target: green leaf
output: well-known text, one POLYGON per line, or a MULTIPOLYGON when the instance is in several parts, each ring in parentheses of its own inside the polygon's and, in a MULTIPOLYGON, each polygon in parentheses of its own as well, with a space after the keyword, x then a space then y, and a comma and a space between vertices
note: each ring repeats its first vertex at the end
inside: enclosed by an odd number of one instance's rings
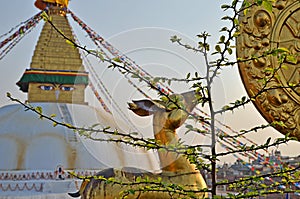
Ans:
POLYGON ((234 24, 237 25, 239 24, 239 22, 238 18, 235 18, 234 20, 234 24))
POLYGON ((222 107, 222 110, 227 110, 231 107, 227 105, 226 105, 222 107))
POLYGON ((193 126, 189 124, 188 123, 185 127, 188 129, 193 129, 193 126))
POLYGON ((286 53, 290 51, 288 49, 283 47, 280 47, 276 49, 276 52, 279 53, 284 53, 285 52, 286 53))
POLYGON ((49 16, 44 10, 41 15, 41 17, 42 17, 44 21, 48 21, 49 20, 49 16))
POLYGON ((102 52, 96 51, 96 55, 103 63, 105 60, 105 58, 102 52))
POLYGON ((282 63, 281 68, 287 70, 289 67, 287 65, 283 64, 282 63))
POLYGON ((141 176, 139 176, 134 180, 138 183, 140 183, 142 179, 141 180, 141 176))
POLYGON ((138 132, 131 132, 130 135, 132 135, 137 136, 138 134, 138 132))
POLYGON ((245 102, 247 98, 248 97, 244 96, 242 98, 242 102, 245 102))
POLYGON ((102 125, 99 123, 95 123, 97 124, 93 124, 90 128, 92 128, 92 129, 96 127, 102 125))
POLYGON ((230 55, 233 53, 232 48, 228 48, 227 51, 230 55))
POLYGON ((161 96, 160 99, 161 101, 165 102, 169 101, 168 97, 166 96, 161 96))
POLYGON ((296 56, 292 55, 287 55, 286 58, 287 62, 294 64, 297 64, 298 61, 296 56))
POLYGON ((42 114, 42 107, 38 106, 34 109, 40 114, 42 114))
POLYGON ((186 79, 189 79, 191 74, 189 73, 188 72, 186 79))
POLYGON ((221 52, 221 48, 218 44, 217 46, 216 44, 215 49, 217 52, 221 52))
POLYGON ((129 189, 128 192, 130 194, 135 194, 135 190, 131 189, 129 189))
POLYGON ((118 57, 116 57, 112 59, 114 61, 118 63, 122 63, 121 59, 118 57))
POLYGON ((181 41, 181 38, 180 38, 175 35, 170 38, 170 39, 172 43, 181 41))
POLYGON ((67 123, 64 125, 68 127, 68 128, 72 128, 74 126, 71 124, 67 123))
POLYGON ((297 85, 298 84, 292 83, 289 82, 288 85, 291 87, 296 87, 297 85))
POLYGON ((220 43, 224 43, 225 39, 225 36, 223 34, 220 38, 220 43))
POLYGON ((74 48, 76 48, 76 47, 73 42, 68 39, 66 39, 66 43, 70 45, 74 48))
POLYGON ((269 137, 266 142, 265 145, 269 145, 271 140, 271 137, 269 137))
POLYGON ((272 2, 268 1, 269 0, 265 0, 262 2, 262 6, 269 12, 272 12, 272 2))
POLYGON ((233 37, 238 37, 241 33, 237 31, 235 33, 234 31, 233 37))
POLYGON ((247 14, 249 10, 248 7, 250 6, 250 2, 248 1, 244 1, 243 3, 243 7, 247 8, 245 9, 244 10, 244 15, 248 15, 247 14))
POLYGON ((222 7, 221 8, 225 10, 229 9, 230 7, 230 5, 224 4, 220 6, 222 7))
POLYGON ((220 19, 222 20, 231 20, 232 18, 228 16, 225 16, 220 19))
POLYGON ((228 29, 227 27, 222 27, 224 28, 221 28, 220 32, 224 32, 229 30, 228 29))
POLYGON ((256 0, 256 2, 259 6, 262 5, 262 0, 256 0))

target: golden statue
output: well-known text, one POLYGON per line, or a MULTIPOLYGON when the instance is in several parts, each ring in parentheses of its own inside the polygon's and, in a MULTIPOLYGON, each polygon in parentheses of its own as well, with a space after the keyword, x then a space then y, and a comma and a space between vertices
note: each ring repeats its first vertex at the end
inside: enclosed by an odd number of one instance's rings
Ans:
MULTIPOLYGON (((133 168, 124 168, 120 170, 112 168, 107 169, 100 172, 96 175, 107 179, 112 177, 117 181, 121 182, 124 184, 111 183, 107 184, 104 180, 91 178, 84 180, 79 191, 75 193, 69 193, 70 196, 75 197, 81 196, 82 199, 109 199, 120 198, 120 193, 129 190, 137 190, 133 193, 129 194, 126 198, 153 198, 151 199, 177 198, 184 197, 178 193, 172 193, 162 187, 153 188, 154 191, 148 190, 144 191, 139 189, 145 186, 142 182, 134 185, 129 185, 137 180, 139 176, 142 180, 148 178, 152 180, 158 180, 166 184, 176 184, 191 191, 195 191, 194 193, 197 198, 207 198, 207 193, 200 191, 208 187, 207 186, 199 170, 195 169, 195 165, 191 164, 187 158, 177 153, 173 152, 158 150, 160 165, 162 169, 161 173, 153 173, 141 169, 133 168)), ((186 120, 189 112, 191 112, 196 105, 195 100, 195 94, 193 91, 177 95, 179 94, 170 95, 171 100, 165 103, 161 101, 149 100, 145 100, 133 101, 133 103, 129 103, 129 109, 139 116, 146 116, 153 115, 153 128, 155 140, 159 143, 166 146, 178 144, 178 138, 175 130, 180 127, 186 120), (185 108, 185 110, 177 108, 177 104, 185 108), (176 106, 174 103, 176 100, 176 106)), ((151 187, 151 184, 147 185, 151 187)))

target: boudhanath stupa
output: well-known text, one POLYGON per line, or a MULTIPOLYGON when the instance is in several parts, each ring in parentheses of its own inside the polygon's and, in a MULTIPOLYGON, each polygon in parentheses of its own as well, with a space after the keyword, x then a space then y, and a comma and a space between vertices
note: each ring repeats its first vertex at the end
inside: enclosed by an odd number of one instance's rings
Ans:
MULTIPOLYGON (((158 168, 156 156, 143 150, 116 143, 93 141, 80 136, 72 130, 61 126, 54 126, 52 122, 46 119, 41 119, 36 113, 29 111, 21 104, 15 103, 0 108, 0 198, 70 198, 67 193, 76 191, 80 185, 81 181, 68 175, 67 170, 74 171, 84 175, 90 175, 100 170, 110 167, 122 167, 131 166, 138 167, 148 170, 154 170, 158 168)), ((45 22, 41 32, 29 67, 17 83, 21 91, 28 93, 27 102, 34 107, 41 107, 44 115, 54 115, 58 121, 80 127, 98 124, 104 127, 108 126, 118 128, 116 120, 111 114, 96 108, 89 106, 85 99, 85 90, 89 82, 89 73, 85 71, 79 50, 71 46, 49 23, 45 22)), ((47 13, 53 24, 68 37, 74 40, 74 36, 66 15, 68 0, 39 0, 34 4, 41 10, 47 9, 47 13)), ((104 138, 108 135, 98 135, 104 138)), ((122 128, 123 131, 130 130, 122 128)))

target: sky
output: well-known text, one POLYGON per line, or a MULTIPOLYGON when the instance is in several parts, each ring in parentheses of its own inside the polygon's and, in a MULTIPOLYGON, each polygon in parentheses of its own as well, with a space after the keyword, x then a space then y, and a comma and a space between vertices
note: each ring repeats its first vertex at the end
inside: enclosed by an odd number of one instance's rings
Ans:
MULTIPOLYGON (((170 36, 177 35, 181 36, 184 42, 194 45, 198 42, 196 35, 203 32, 207 32, 211 35, 210 41, 213 45, 220 37, 219 30, 226 24, 219 19, 229 13, 225 13, 220 9, 220 5, 228 2, 230 0, 167 0, 163 1, 157 0, 148 1, 144 0, 111 0, 107 1, 99 0, 71 0, 69 6, 70 10, 99 34, 149 72, 155 76, 184 77, 188 71, 204 73, 204 61, 201 55, 186 50, 170 42, 170 36)), ((22 100, 26 100, 26 95, 20 91, 16 85, 26 68, 29 68, 33 53, 43 22, 40 22, 38 26, 29 34, 24 37, 0 62, 1 71, 0 76, 0 107, 11 103, 5 94, 9 92, 15 97, 22 100)), ((245 89, 240 78, 237 65, 222 70, 214 85, 214 101, 216 109, 246 95, 245 89)), ((15 26, 39 12, 33 5, 34 0, 11 0, 6 2, 1 6, 0 19, 0 36, 15 26)), ((120 106, 125 109, 129 100, 140 97, 135 90, 126 85, 123 77, 108 69, 100 63, 97 72, 112 93, 113 98, 118 100, 120 106)), ((233 112, 218 116, 219 121, 225 123, 237 131, 252 128, 259 124, 265 124, 266 122, 252 104, 233 112)), ((247 136, 256 143, 264 143, 268 137, 277 138, 283 136, 274 129, 268 129, 247 136)), ((70 23, 81 43, 93 48, 86 35, 71 18, 70 23)), ((298 143, 292 142, 279 148, 283 155, 298 156, 296 148, 300 147, 298 143)), ((88 99, 91 106, 100 106, 92 96, 88 94, 88 99)), ((185 85, 174 85, 176 91, 181 92, 189 88, 185 85)), ((231 161, 233 157, 228 157, 225 161, 231 161)), ((93 64, 99 63, 94 60, 93 64)))

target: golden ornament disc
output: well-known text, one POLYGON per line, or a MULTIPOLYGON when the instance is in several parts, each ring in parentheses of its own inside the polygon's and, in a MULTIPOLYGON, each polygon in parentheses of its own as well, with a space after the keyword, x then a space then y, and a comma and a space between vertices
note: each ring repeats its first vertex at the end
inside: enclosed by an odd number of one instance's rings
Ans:
MULTIPOLYGON (((267 6, 259 6, 255 4, 242 11, 239 21, 239 30, 240 34, 237 38, 237 56, 239 61, 239 71, 248 94, 252 98, 255 105, 261 114, 269 123, 275 122, 279 122, 285 126, 276 125, 276 129, 285 135, 288 134, 292 137, 297 137, 300 141, 300 45, 300 4, 299 0, 277 0, 272 3, 272 8, 267 6)), ((248 0, 250 3, 255 1, 248 0)))

